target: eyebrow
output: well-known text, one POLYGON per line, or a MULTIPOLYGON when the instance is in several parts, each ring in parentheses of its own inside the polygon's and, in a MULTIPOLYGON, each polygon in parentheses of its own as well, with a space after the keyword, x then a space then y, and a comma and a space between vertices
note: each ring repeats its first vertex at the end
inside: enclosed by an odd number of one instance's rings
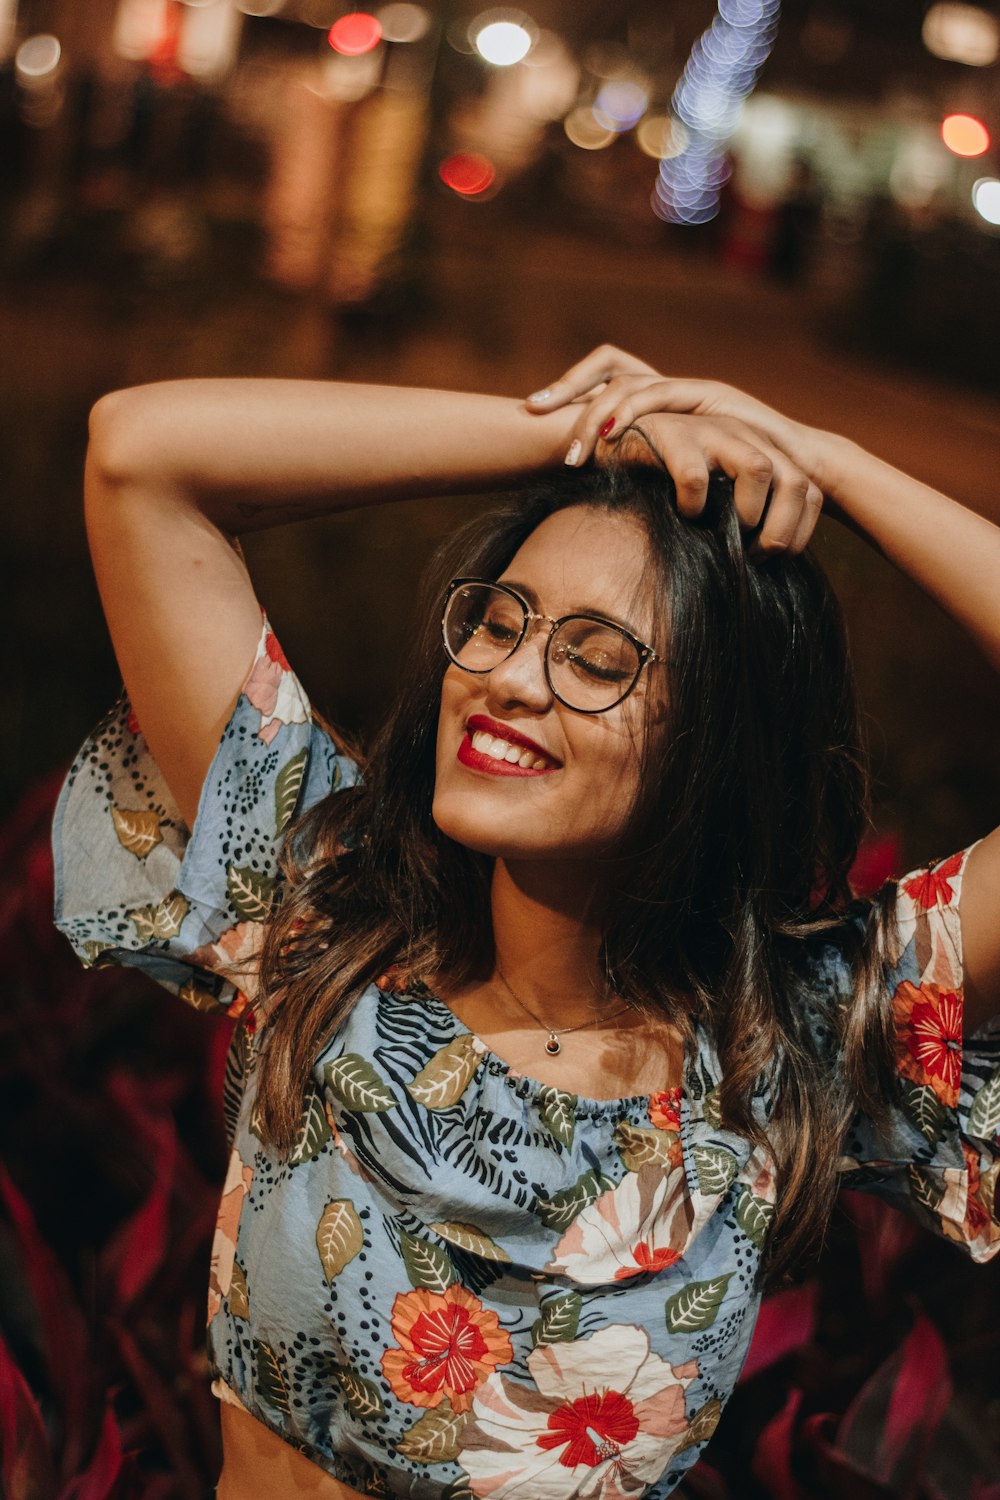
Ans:
MULTIPOLYGON (((604 610, 599 610, 589 607, 566 610, 566 616, 582 615, 586 617, 599 618, 617 626, 638 640, 643 639, 634 625, 604 610)), ((497 582, 524 595, 534 610, 539 612, 539 596, 531 586, 508 578, 500 578, 497 582)))

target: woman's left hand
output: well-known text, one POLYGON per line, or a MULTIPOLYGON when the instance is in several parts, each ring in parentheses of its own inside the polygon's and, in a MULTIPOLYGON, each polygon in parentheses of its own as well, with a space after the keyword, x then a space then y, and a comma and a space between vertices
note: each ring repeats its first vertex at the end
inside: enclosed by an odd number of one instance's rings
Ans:
POLYGON ((823 506, 823 493, 813 474, 818 459, 810 450, 809 438, 818 436, 734 388, 716 382, 666 379, 645 363, 611 346, 600 346, 545 390, 528 398, 528 409, 539 413, 576 403, 582 408, 565 461, 576 466, 591 457, 602 463, 625 433, 641 434, 664 462, 675 483, 679 513, 690 517, 700 513, 706 501, 710 473, 721 470, 734 480, 734 500, 741 523, 750 530, 760 528, 751 548, 755 554, 803 551, 811 536, 823 506))

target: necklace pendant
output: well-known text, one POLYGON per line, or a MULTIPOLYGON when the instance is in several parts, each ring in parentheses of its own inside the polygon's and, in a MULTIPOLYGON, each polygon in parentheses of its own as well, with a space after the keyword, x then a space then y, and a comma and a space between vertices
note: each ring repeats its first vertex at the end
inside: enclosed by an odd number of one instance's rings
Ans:
POLYGON ((553 1055, 558 1055, 561 1051, 561 1044, 555 1031, 550 1031, 549 1036, 545 1044, 545 1049, 548 1054, 553 1055))

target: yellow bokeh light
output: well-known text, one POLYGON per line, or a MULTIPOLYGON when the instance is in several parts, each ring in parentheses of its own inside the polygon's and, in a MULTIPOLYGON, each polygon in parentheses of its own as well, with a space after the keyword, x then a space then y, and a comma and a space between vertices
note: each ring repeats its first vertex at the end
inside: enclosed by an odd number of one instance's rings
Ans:
POLYGON ((683 123, 666 116, 648 116, 636 127, 636 138, 641 150, 647 155, 658 160, 667 159, 680 155, 685 149, 689 141, 688 133, 683 123))
POLYGON ((578 106, 567 115, 563 123, 566 135, 573 144, 585 150, 598 150, 609 146, 616 138, 616 132, 608 129, 598 122, 589 106, 578 106))

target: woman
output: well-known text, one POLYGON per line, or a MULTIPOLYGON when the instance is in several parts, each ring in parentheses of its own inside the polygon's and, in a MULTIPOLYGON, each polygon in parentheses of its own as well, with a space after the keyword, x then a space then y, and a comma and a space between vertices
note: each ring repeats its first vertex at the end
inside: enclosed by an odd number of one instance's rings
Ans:
POLYGON ((86 487, 87 524, 98 582, 127 693, 76 758, 56 811, 57 921, 87 963, 135 963, 194 1004, 240 1016, 226 1072, 232 1148, 212 1262, 209 1342, 224 1425, 223 1500, 261 1495, 612 1498, 670 1493, 712 1433, 748 1347, 763 1276, 823 1232, 838 1174, 900 1200, 982 1260, 996 1251, 1000 1051, 985 1033, 961 1055, 962 997, 967 1038, 995 1013, 1000 982, 1000 833, 854 906, 846 882, 864 812, 864 781, 848 661, 832 597, 805 549, 822 503, 922 586, 1000 663, 999 534, 991 524, 832 435, 800 426, 725 385, 669 380, 622 352, 602 347, 526 403, 440 392, 274 382, 185 382, 118 393, 95 408, 86 487), (546 481, 499 517, 475 522, 460 538, 363 781, 311 708, 259 608, 235 534, 341 507, 536 480, 546 481))

